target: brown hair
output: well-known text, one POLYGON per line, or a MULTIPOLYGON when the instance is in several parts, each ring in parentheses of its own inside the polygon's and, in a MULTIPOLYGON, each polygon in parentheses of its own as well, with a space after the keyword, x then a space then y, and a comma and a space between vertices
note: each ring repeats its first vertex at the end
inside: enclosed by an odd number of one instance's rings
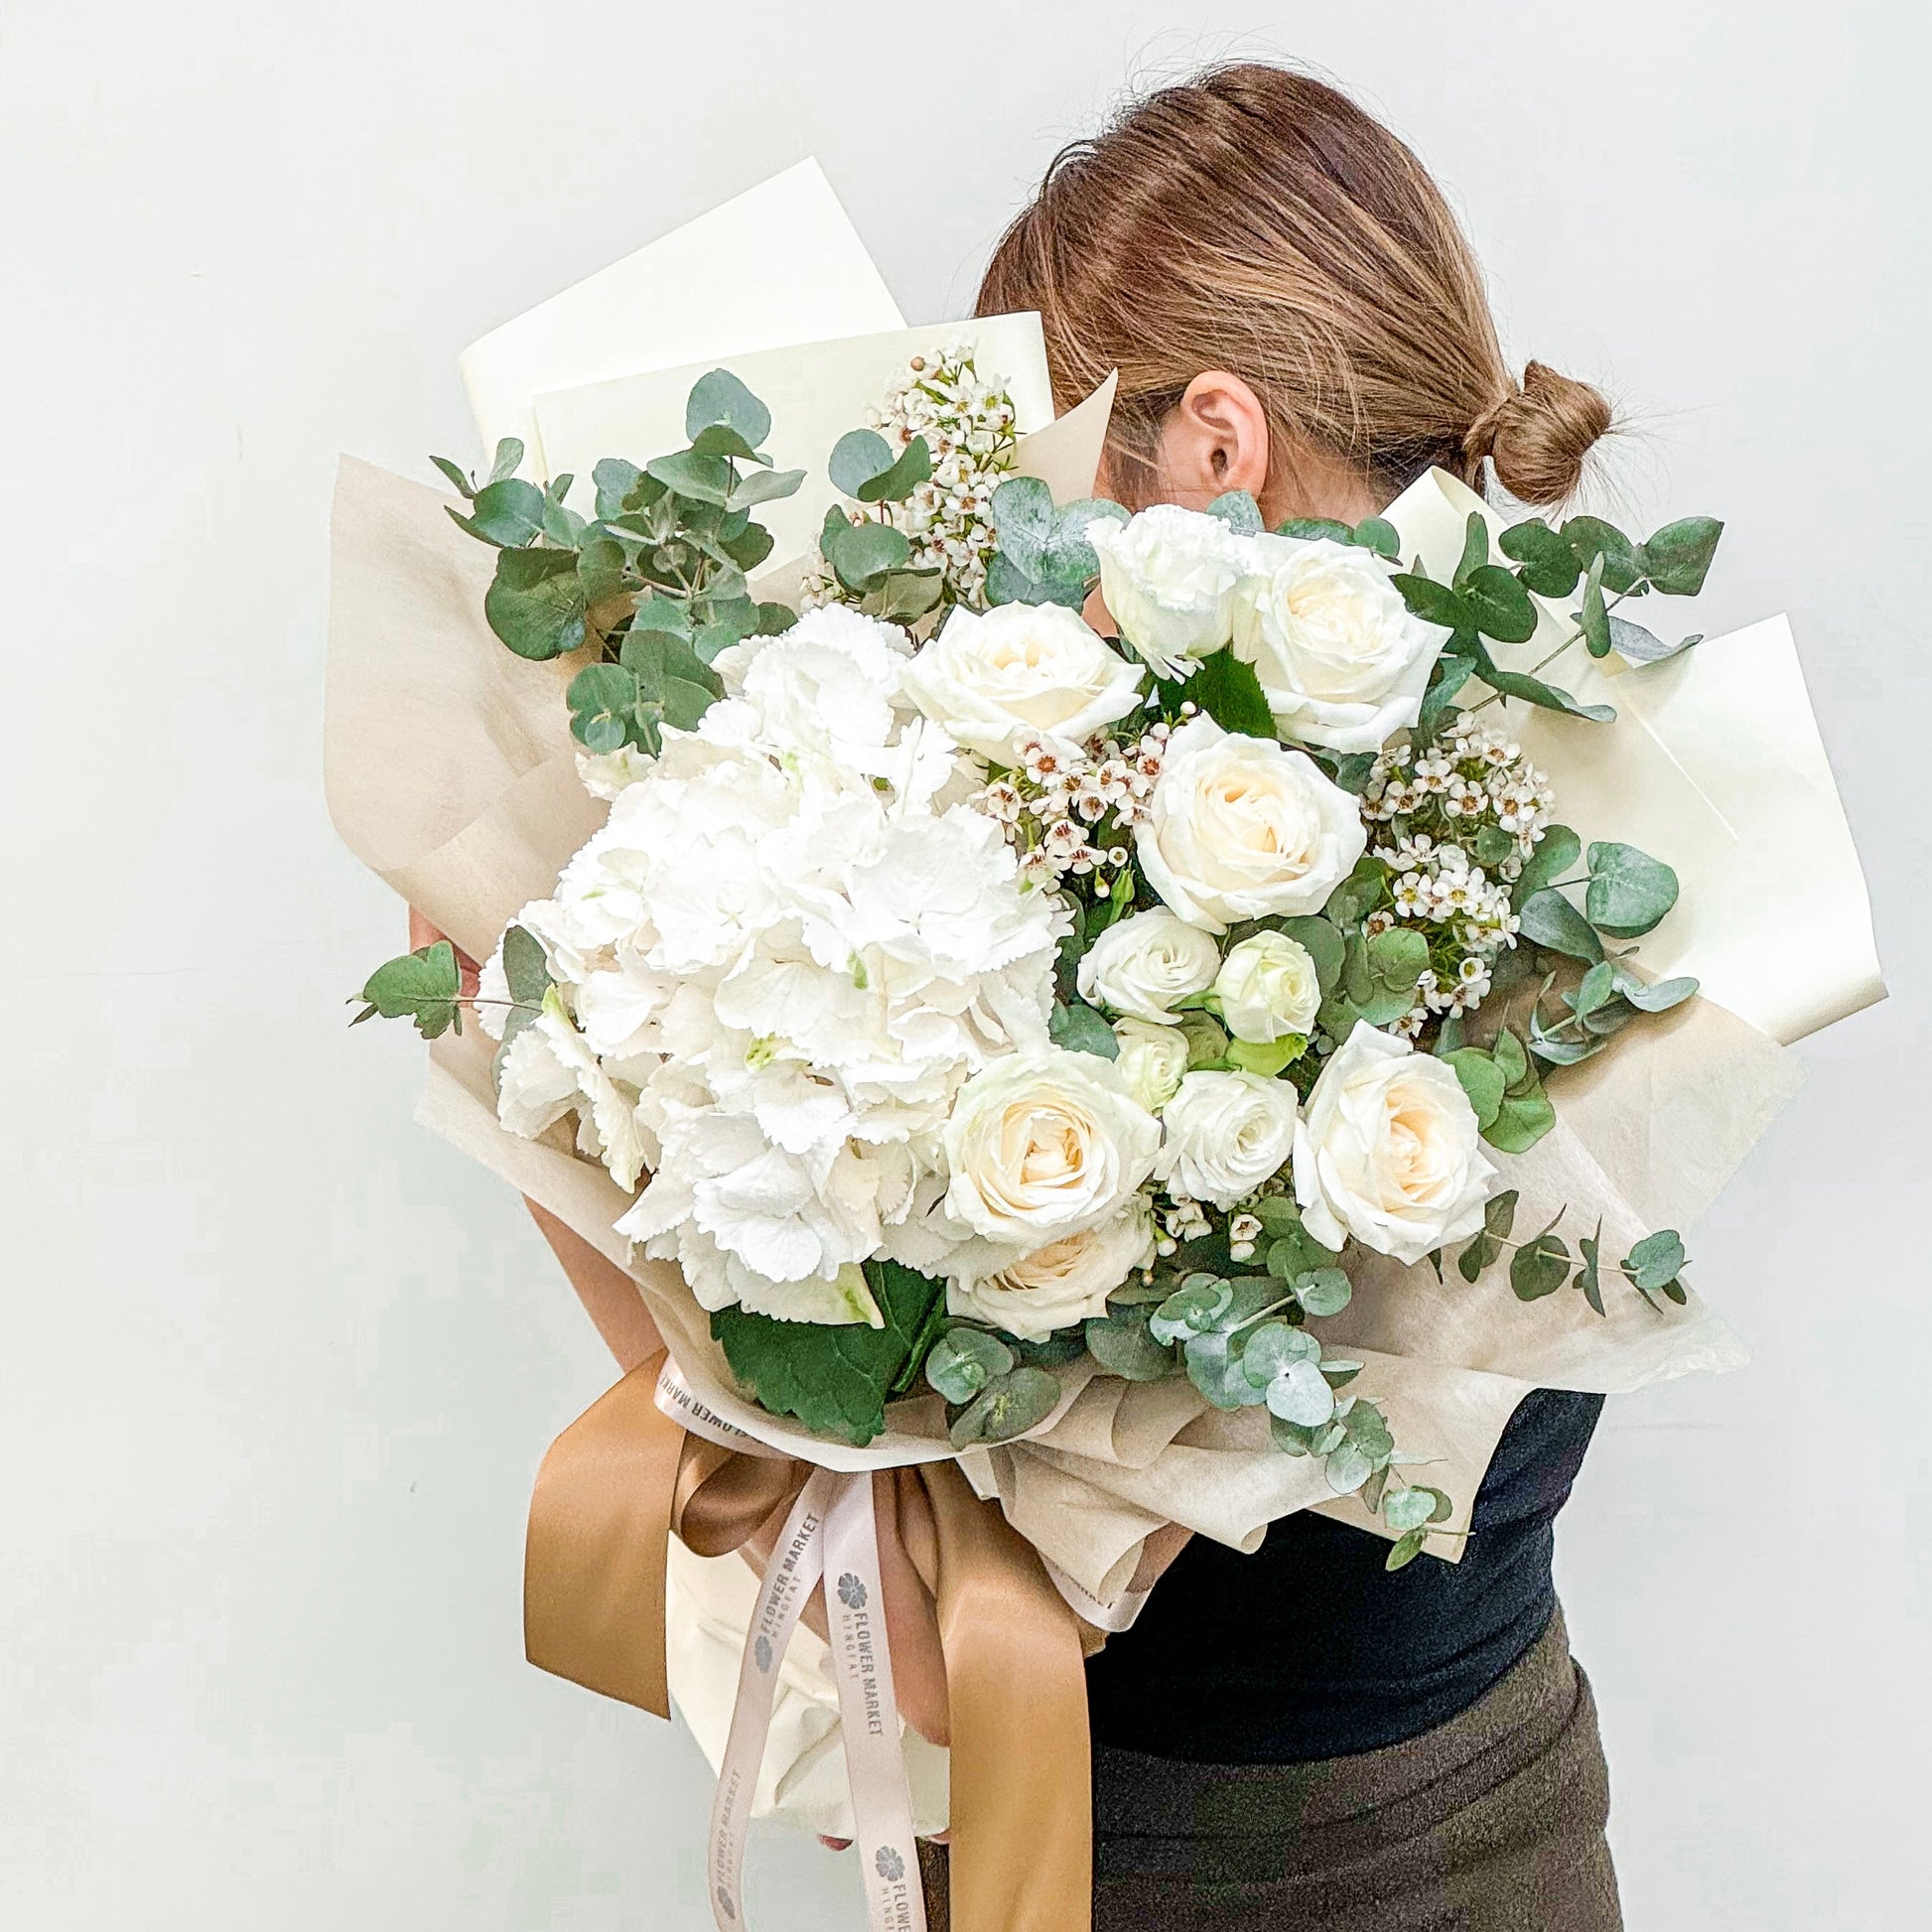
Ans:
POLYGON ((1480 486, 1485 457, 1505 489, 1530 503, 1557 504, 1576 490, 1587 449, 1612 423, 1601 394, 1532 360, 1518 385, 1507 373, 1479 268, 1442 193, 1404 142, 1332 87, 1289 69, 1251 64, 1217 68, 1133 103, 1099 134, 1060 150, 1034 200, 1001 238, 978 294, 979 314, 1039 310, 1057 406, 1070 407, 1115 368, 1121 376, 1111 440, 1116 454, 1152 473, 1164 421, 1203 368, 1227 368, 1253 386, 1277 434, 1353 467, 1390 497, 1434 465, 1480 486))

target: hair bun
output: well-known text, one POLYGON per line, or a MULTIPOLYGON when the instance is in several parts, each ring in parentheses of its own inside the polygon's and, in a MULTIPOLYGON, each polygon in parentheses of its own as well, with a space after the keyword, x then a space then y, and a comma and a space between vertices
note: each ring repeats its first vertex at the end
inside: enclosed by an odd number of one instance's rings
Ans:
POLYGON ((1473 424, 1464 442, 1464 452, 1473 462, 1489 456, 1499 483, 1512 495, 1530 504, 1556 504, 1572 495, 1580 483, 1588 450, 1612 428, 1612 412, 1606 399, 1595 388, 1569 378, 1540 361, 1528 362, 1521 385, 1505 394, 1473 424))

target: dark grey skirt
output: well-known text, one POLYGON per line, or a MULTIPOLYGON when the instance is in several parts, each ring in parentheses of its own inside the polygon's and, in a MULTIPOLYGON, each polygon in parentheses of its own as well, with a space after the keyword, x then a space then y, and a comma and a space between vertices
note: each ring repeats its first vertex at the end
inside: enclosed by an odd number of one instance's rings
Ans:
MULTIPOLYGON (((1095 1932, 1173 1932, 1196 1927, 1237 1932, 1620 1932, 1621 1921, 1607 1842, 1608 1782, 1589 1685, 1572 1660, 1560 1611, 1540 1639, 1496 1685, 1465 1712, 1410 1741, 1353 1756, 1301 1765, 1199 1765, 1103 1747, 1095 1749, 1095 1932)), ((939 1891, 932 1925, 943 1928, 943 1859, 927 1857, 928 1891, 939 1891)))

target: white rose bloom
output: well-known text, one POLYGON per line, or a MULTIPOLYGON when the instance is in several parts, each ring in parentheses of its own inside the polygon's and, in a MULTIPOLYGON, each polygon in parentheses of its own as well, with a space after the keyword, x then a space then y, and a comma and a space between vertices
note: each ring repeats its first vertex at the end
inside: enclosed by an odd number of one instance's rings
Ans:
POLYGON ((1171 1008, 1177 1002, 1208 989, 1221 965, 1219 950, 1211 936, 1164 908, 1134 914, 1105 929, 1077 964, 1077 988, 1084 999, 1147 1021, 1175 1024, 1171 1008))
POLYGON ((1390 580, 1391 568, 1371 550, 1326 540, 1304 541, 1273 535, 1250 538, 1251 569, 1236 598, 1232 638, 1238 655, 1254 665, 1263 692, 1285 735, 1341 752, 1377 752, 1396 731, 1415 725, 1434 664, 1451 631, 1413 616, 1390 580))
POLYGON ((1113 1063, 1099 1056, 1048 1046, 1010 1054, 977 1073, 959 1092, 942 1136, 950 1178, 944 1206, 953 1219, 987 1238, 1031 1249, 1111 1218, 1138 1189, 1152 1169, 1160 1146, 1161 1126, 1129 1093, 1113 1063))
POLYGON ((1481 1154, 1477 1119, 1452 1068, 1436 1056, 1414 1053, 1411 1043, 1361 1023, 1320 1070, 1296 1135, 1294 1184, 1308 1230, 1326 1247, 1339 1248, 1350 1235, 1367 1248, 1412 1265, 1437 1248, 1474 1234, 1481 1226, 1494 1167, 1481 1154))
POLYGON ((1159 1114, 1174 1094, 1187 1067, 1189 1047, 1186 1035, 1176 1027, 1128 1016, 1115 1022, 1113 1031, 1120 1048, 1115 1063, 1131 1095, 1151 1113, 1159 1114))
POLYGON ((1166 1137, 1156 1169, 1157 1176, 1173 1192, 1226 1207, 1255 1190, 1289 1162, 1295 1144, 1298 1096, 1292 1083, 1243 1071, 1196 1071, 1185 1074, 1163 1116, 1166 1137))
POLYGON ((1126 1209, 1099 1225, 1071 1233, 982 1275, 972 1264, 983 1259, 986 1243, 962 1251, 948 1283, 948 1311, 954 1315, 983 1321, 1023 1339, 1037 1340, 1091 1316, 1105 1315, 1109 1294, 1151 1259, 1156 1249, 1151 1214, 1145 1198, 1137 1196, 1126 1209))
POLYGON ((1143 869, 1163 900, 1183 920, 1218 934, 1237 921, 1273 914, 1315 913, 1366 849, 1366 834, 1356 799, 1331 782, 1306 755, 1269 741, 1226 733, 1203 713, 1172 733, 1146 817, 1135 829, 1143 869))
POLYGON ((1095 519, 1085 531, 1099 558, 1102 597, 1123 637, 1164 679, 1187 675, 1205 657, 1231 640, 1236 594, 1244 573, 1245 540, 1220 518, 1165 503, 1138 512, 1125 523, 1095 519))
POLYGON ((902 675, 902 688, 923 713, 958 742, 984 758, 1011 765, 1019 761, 1021 742, 1038 734, 1080 743, 1137 708, 1146 672, 1129 664, 1074 612, 1058 605, 1008 604, 980 613, 956 607, 938 634, 921 648, 902 675))
POLYGON ((1302 943, 1280 932, 1262 931, 1230 948, 1212 987, 1228 1030, 1237 1039, 1262 1044, 1292 1035, 1309 1034, 1322 999, 1313 960, 1302 943))

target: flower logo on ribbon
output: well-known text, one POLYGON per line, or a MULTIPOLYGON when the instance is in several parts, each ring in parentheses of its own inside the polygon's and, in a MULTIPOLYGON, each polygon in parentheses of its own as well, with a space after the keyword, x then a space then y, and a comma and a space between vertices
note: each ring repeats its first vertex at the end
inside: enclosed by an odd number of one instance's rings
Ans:
POLYGON ((756 1666, 760 1673, 769 1673, 773 1660, 773 1650, 768 1636, 760 1634, 756 1638, 754 1649, 756 1666))
POLYGON ((865 1585, 856 1574, 848 1572, 840 1577, 837 1587, 839 1598, 848 1608, 856 1610, 865 1607, 868 1600, 868 1592, 865 1585))
POLYGON ((890 1882, 897 1882, 903 1878, 905 1871, 905 1863, 900 1854, 893 1846, 879 1848, 874 1860, 875 1867, 881 1877, 890 1882))

